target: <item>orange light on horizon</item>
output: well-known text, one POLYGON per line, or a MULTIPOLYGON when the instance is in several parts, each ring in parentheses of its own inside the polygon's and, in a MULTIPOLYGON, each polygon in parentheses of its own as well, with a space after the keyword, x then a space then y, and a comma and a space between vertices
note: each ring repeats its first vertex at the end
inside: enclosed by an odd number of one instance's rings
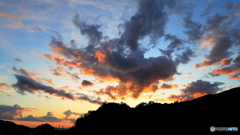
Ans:
POLYGON ((32 128, 34 128, 40 125, 45 124, 47 123, 56 128, 59 128, 60 125, 60 128, 69 128, 73 127, 75 123, 58 122, 46 122, 30 121, 23 121, 15 120, 11 120, 1 119, 5 121, 10 121, 16 123, 14 124, 22 125, 32 128))

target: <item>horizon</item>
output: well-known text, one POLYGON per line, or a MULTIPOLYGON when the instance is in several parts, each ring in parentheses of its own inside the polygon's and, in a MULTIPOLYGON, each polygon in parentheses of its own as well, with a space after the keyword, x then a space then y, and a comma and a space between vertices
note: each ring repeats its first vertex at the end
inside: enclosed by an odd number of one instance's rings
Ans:
POLYGON ((203 0, 198 2, 173 0, 153 1, 140 0, 132 1, 126 0, 118 1, 104 0, 106 1, 67 0, 59 1, 55 0, 19 1, 0 1, 0 37, 1 41, 0 48, 0 97, 0 119, 12 121, 33 126, 37 123, 52 123, 53 125, 62 124, 66 127, 75 123, 76 119, 83 116, 90 110, 96 110, 103 102, 127 103, 130 107, 134 107, 140 103, 152 101, 159 103, 169 103, 190 100, 209 94, 214 94, 240 86, 240 30, 239 26, 240 22, 240 1, 236 0, 216 1, 203 0))

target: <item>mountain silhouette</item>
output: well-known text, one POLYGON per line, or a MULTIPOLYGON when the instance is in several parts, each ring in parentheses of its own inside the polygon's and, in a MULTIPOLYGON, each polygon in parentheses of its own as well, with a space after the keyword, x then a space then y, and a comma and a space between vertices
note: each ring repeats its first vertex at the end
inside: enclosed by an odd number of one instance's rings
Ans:
POLYGON ((0 120, 0 135, 56 135, 54 134, 59 132, 53 128, 55 127, 53 127, 49 124, 44 124, 40 125, 35 128, 31 128, 21 125, 16 124, 13 122, 8 121, 0 120))
POLYGON ((29 133, 33 130, 30 128, 22 125, 18 125, 13 122, 8 121, 0 120, 0 135, 24 135, 29 133))
MULTIPOLYGON (((240 88, 233 88, 233 89, 216 94, 215 95, 211 94, 189 101, 179 102, 168 104, 154 103, 152 100, 148 103, 140 103, 134 108, 129 107, 126 103, 107 103, 102 105, 95 111, 90 111, 82 118, 77 119, 75 126, 68 130, 65 134, 72 134, 95 135, 93 134, 102 135, 132 135, 137 134, 135 135, 143 134, 141 135, 169 133, 189 133, 193 134, 200 133, 210 133, 210 126, 219 127, 236 127, 240 128, 240 112, 239 108, 240 102, 239 103, 240 88)), ((226 133, 227 132, 222 131, 216 131, 213 133, 226 133)), ((228 130, 227 134, 236 133, 236 131, 229 132, 228 130)))
POLYGON ((56 134, 60 135, 136 135, 175 134, 203 134, 207 133, 216 134, 239 134, 239 131, 210 131, 210 126, 219 127, 235 127, 240 128, 240 112, 239 108, 240 102, 239 103, 240 87, 214 94, 210 94, 190 101, 176 102, 168 104, 166 103, 162 104, 151 101, 147 103, 142 102, 133 108, 129 107, 126 103, 103 103, 97 110, 88 112, 84 117, 78 118, 74 126, 68 130, 58 131, 48 124, 44 124, 32 129, 21 125, 18 125, 12 122, 0 120, 0 135, 34 134, 35 135, 52 135, 56 134))

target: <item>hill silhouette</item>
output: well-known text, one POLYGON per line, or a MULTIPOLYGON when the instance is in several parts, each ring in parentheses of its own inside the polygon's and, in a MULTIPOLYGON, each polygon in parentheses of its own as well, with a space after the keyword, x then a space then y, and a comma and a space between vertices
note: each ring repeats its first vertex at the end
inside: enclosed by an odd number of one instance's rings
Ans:
MULTIPOLYGON (((75 126, 68 130, 66 134, 74 134, 92 135, 96 134, 101 135, 131 135, 135 134, 137 135, 142 134, 146 135, 150 134, 175 133, 190 133, 194 134, 199 133, 210 133, 210 126, 219 127, 236 127, 240 128, 240 118, 239 116, 240 112, 239 108, 240 102, 239 103, 240 87, 236 88, 213 95, 208 95, 189 101, 180 102, 176 102, 171 104, 167 104, 155 103, 151 101, 148 103, 140 103, 134 108, 129 107, 126 103, 110 103, 104 104, 95 111, 90 111, 82 118, 77 119, 75 126)), ((215 133, 227 133, 222 131, 216 131, 215 133)), ((228 131, 227 134, 236 133, 228 131)))
POLYGON ((59 133, 59 131, 54 129, 54 127, 50 126, 52 125, 45 123, 47 124, 44 124, 40 125, 35 128, 31 128, 21 125, 16 124, 13 122, 8 121, 0 120, 0 135, 55 135, 55 133, 59 133))
POLYGON ((73 127, 65 131, 58 131, 48 124, 44 124, 32 129, 21 125, 17 125, 12 122, 4 121, 0 120, 0 134, 10 135, 20 134, 42 134, 48 134, 77 135, 145 135, 181 133, 185 133, 197 134, 202 133, 221 134, 239 134, 239 131, 218 131, 210 132, 210 126, 219 127, 235 127, 240 128, 240 112, 239 108, 240 102, 239 103, 240 87, 238 87, 212 95, 211 94, 189 101, 171 103, 171 104, 163 103, 165 104, 157 103, 151 101, 147 103, 139 103, 136 107, 132 108, 125 103, 104 103, 96 111, 90 111, 83 117, 78 119, 73 127))

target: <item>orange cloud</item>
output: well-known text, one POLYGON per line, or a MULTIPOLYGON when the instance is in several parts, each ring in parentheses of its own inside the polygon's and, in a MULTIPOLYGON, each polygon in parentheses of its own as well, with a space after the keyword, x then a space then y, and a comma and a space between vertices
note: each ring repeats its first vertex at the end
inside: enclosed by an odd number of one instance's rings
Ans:
POLYGON ((118 78, 110 76, 100 76, 102 77, 97 76, 96 78, 102 81, 99 83, 112 82, 119 82, 120 80, 118 78))
POLYGON ((187 99, 187 97, 183 94, 179 95, 170 95, 167 99, 172 102, 181 101, 179 102, 183 101, 186 101, 187 99))
POLYGON ((9 85, 5 83, 0 83, 0 87, 7 87, 9 85))
POLYGON ((201 93, 197 92, 193 94, 192 93, 192 97, 197 98, 201 97, 205 95, 207 95, 207 93, 201 93))
MULTIPOLYGON (((233 62, 233 64, 227 67, 222 68, 215 70, 209 74, 215 75, 222 74, 228 75, 229 74, 236 73, 240 71, 240 55, 238 55, 233 62)), ((234 76, 231 77, 234 78, 234 76)))
POLYGON ((63 74, 58 72, 51 73, 55 76, 60 77, 65 77, 67 76, 63 74))
POLYGON ((7 13, 3 10, 0 10, 0 16, 7 17, 5 18, 12 19, 18 19, 22 20, 24 18, 22 17, 11 14, 7 13))
POLYGON ((59 89, 69 89, 71 87, 67 86, 62 87, 58 88, 59 89))
POLYGON ((63 67, 56 67, 54 68, 53 69, 53 70, 58 71, 65 71, 65 68, 63 67))
POLYGON ((239 69, 227 68, 229 67, 215 70, 210 74, 214 75, 223 74, 227 75, 232 73, 236 73, 240 71, 240 67, 239 69))
POLYGON ((192 68, 196 69, 200 69, 206 67, 212 66, 218 64, 216 63, 210 63, 212 64, 208 63, 212 60, 210 59, 217 59, 219 58, 213 58, 209 59, 207 58, 202 58, 202 64, 194 64, 194 67, 192 68))
POLYGON ((223 58, 225 59, 222 59, 221 64, 223 66, 229 65, 231 63, 232 59, 227 58, 223 58))
POLYGON ((78 67, 82 64, 80 62, 68 61, 60 58, 54 57, 50 55, 46 54, 40 54, 40 56, 47 58, 52 61, 58 62, 57 63, 57 64, 67 66, 80 68, 78 67))
POLYGON ((106 57, 107 56, 100 51, 101 50, 96 50, 95 53, 95 58, 97 58, 99 62, 104 62, 106 57))
POLYGON ((55 85, 53 82, 53 79, 44 79, 42 80, 48 83, 48 84, 55 85))
POLYGON ((229 79, 233 79, 240 80, 240 76, 239 76, 236 74, 232 75, 229 75, 229 79))

